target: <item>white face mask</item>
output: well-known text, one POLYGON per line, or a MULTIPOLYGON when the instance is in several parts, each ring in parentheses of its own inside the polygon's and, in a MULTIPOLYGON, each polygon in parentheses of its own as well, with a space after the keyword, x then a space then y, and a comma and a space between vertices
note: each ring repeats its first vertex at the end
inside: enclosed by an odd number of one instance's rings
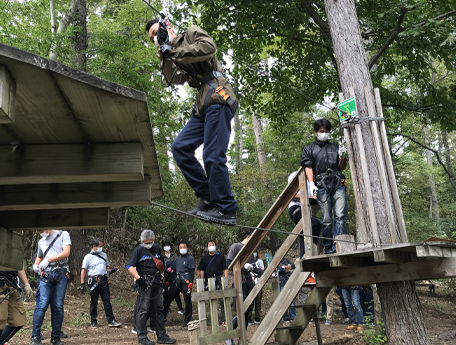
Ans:
POLYGON ((156 47, 160 47, 159 42, 158 44, 157 36, 155 36, 154 39, 154 43, 156 47))
POLYGON ((103 249, 103 247, 98 247, 96 251, 97 253, 101 253, 103 249))
POLYGON ((49 233, 45 232, 41 232, 40 235, 42 238, 47 238, 49 235, 49 233))
POLYGON ((145 243, 142 244, 144 248, 148 249, 152 248, 153 244, 154 243, 148 244, 143 244, 145 243))
POLYGON ((169 252, 171 248, 169 247, 171 246, 165 246, 164 249, 165 251, 169 252))
POLYGON ((167 254, 164 255, 168 258, 170 257, 170 254, 165 255, 167 254))
POLYGON ((187 254, 187 249, 180 249, 180 254, 183 255, 187 254))
POLYGON ((216 246, 209 246, 208 249, 209 253, 210 251, 211 253, 216 251, 216 246))
POLYGON ((329 133, 317 133, 317 139, 320 141, 327 141, 329 137, 329 133))

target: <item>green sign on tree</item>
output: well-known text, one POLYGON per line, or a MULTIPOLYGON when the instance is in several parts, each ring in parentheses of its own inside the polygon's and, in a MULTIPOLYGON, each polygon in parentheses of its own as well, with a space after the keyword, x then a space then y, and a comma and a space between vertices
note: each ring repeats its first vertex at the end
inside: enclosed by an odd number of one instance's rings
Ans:
POLYGON ((344 121, 349 119, 351 117, 357 117, 357 109, 356 104, 355 97, 352 97, 338 104, 338 108, 343 111, 339 111, 339 113, 340 121, 344 121), (341 112, 344 111, 345 113, 341 112))

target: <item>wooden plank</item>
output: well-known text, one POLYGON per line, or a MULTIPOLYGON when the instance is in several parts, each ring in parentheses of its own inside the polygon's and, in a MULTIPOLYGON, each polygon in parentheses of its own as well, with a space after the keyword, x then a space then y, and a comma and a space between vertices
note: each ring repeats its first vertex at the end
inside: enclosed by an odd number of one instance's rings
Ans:
MULTIPOLYGON (((285 188, 278 198, 258 225, 258 228, 270 229, 275 223, 282 213, 287 210, 287 206, 299 190, 298 176, 303 171, 302 167, 300 167, 295 176, 285 188)), ((239 260, 242 267, 247 261, 261 242, 263 238, 267 235, 267 231, 256 229, 250 237, 248 242, 243 247, 230 265, 229 269, 232 270, 236 262, 239 260)))
MULTIPOLYGON (((250 344, 261 345, 266 343, 271 336, 277 326, 282 319, 284 313, 295 298, 303 285, 311 273, 312 272, 303 272, 299 269, 295 269, 292 273, 290 277, 277 298, 274 301, 268 312, 265 316, 250 340, 250 344)), ((295 325, 295 324, 292 320, 292 324, 295 325)))
MULTIPOLYGON (((393 214, 393 208, 388 187, 387 174, 382 152, 383 146, 380 140, 379 132, 377 124, 377 121, 370 121, 371 134, 373 138, 374 144, 374 148, 376 153, 377 159, 377 164, 383 198, 385 204, 386 212, 386 217, 388 222, 388 226, 390 233, 391 239, 391 243, 398 243, 396 233, 396 227, 397 221, 393 214)), ((376 112, 374 103, 370 92, 370 88, 366 87, 364 89, 364 93, 368 110, 369 117, 376 117, 376 112)))
POLYGON ((364 260, 361 258, 346 256, 344 257, 333 257, 329 258, 330 263, 330 267, 336 268, 357 267, 362 267, 364 264, 364 260))
POLYGON ((204 337, 200 337, 199 341, 201 345, 211 344, 223 342, 230 339, 239 338, 240 334, 240 328, 233 330, 225 332, 221 332, 216 334, 207 335, 204 337))
MULTIPOLYGON (((401 204, 393 165, 388 142, 385 123, 384 121, 380 121, 380 130, 382 142, 382 146, 384 151, 384 155, 386 163, 386 168, 388 173, 389 183, 391 190, 393 201, 394 206, 400 234, 401 235, 400 242, 404 243, 408 242, 408 238, 401 204)), ((384 117, 382 107, 379 89, 375 87, 374 91, 377 111, 378 117, 384 117)))
MULTIPOLYGON (((212 330, 212 334, 215 334, 219 332, 218 310, 218 299, 213 299, 212 295, 210 301, 209 299, 210 307, 211 322, 212 330)), ((208 281, 208 286, 209 292, 213 292, 216 291, 215 278, 209 278, 208 281)))
POLYGON ((24 249, 23 236, 15 232, 0 227, 0 253, 3 253, 0 256, 0 271, 17 270, 21 270, 23 266, 24 253, 24 249))
POLYGON ((303 226, 303 222, 299 222, 295 227, 291 233, 282 244, 273 257, 270 264, 265 270, 262 275, 259 279, 257 283, 247 297, 244 302, 245 308, 249 308, 249 307, 254 301, 256 297, 261 290, 263 288, 282 260, 283 258, 290 249, 297 239, 298 236, 292 234, 298 234, 302 232, 303 226))
POLYGON ((313 235, 312 230, 310 209, 308 192, 307 189, 307 180, 304 168, 301 173, 298 175, 300 191, 301 212, 302 216, 301 221, 303 224, 303 235, 308 235, 304 238, 305 252, 304 256, 307 257, 318 255, 318 251, 317 247, 313 242, 313 237, 307 237, 313 235))
POLYGON ((104 144, 34 145, 21 145, 13 153, 10 146, 0 146, 0 184, 25 184, 58 183, 98 182, 117 181, 128 181, 143 180, 143 160, 141 143, 116 143, 114 144, 104 144))
MULTIPOLYGON (((204 300, 200 300, 199 302, 198 300, 198 308, 199 326, 201 339, 207 335, 207 330, 206 311, 205 302, 204 300)), ((197 293, 201 293, 204 292, 204 279, 200 278, 198 279, 197 280, 197 293)), ((193 297, 192 295, 192 299, 193 301, 193 297)))
POLYGON ((235 297, 236 295, 236 290, 234 289, 227 289, 225 290, 217 290, 209 292, 210 291, 205 291, 193 293, 191 297, 193 301, 197 302, 202 301, 207 301, 211 299, 228 298, 235 297))
POLYGON ((439 279, 456 277, 456 258, 440 258, 438 259, 417 261, 413 262, 408 262, 401 264, 392 264, 335 270, 317 273, 317 287, 325 287, 349 285, 359 285, 408 280, 416 280, 439 279))
MULTIPOLYGON (((227 297, 223 298, 223 300, 225 313, 226 327, 226 331, 230 331, 233 329, 233 325, 232 321, 233 317, 232 318, 231 302, 231 298, 227 297)), ((228 277, 223 277, 221 278, 222 286, 222 290, 226 290, 230 288, 228 281, 228 277)))
POLYGON ((37 185, 0 185, 0 211, 23 210, 57 209, 76 208, 95 208, 104 207, 115 208, 129 206, 145 206, 150 205, 151 196, 150 193, 150 177, 146 175, 143 181, 102 182, 88 183, 45 184, 37 185))
POLYGON ((384 263, 401 263, 404 261, 402 256, 400 252, 392 251, 379 250, 373 252, 374 256, 374 260, 375 262, 384 263))
POLYGON ((15 118, 15 114, 14 107, 15 109, 16 89, 16 82, 12 77, 8 70, 5 66, 0 66, 0 123, 10 123, 14 122, 15 118))
POLYGON ((108 218, 109 208, 91 208, 89 209, 70 209, 48 210, 13 211, 4 211, 0 212, 0 226, 10 229, 30 230, 51 229, 77 229, 108 227, 108 218))
POLYGON ((239 259, 233 267, 234 285, 236 290, 236 294, 235 301, 236 299, 237 322, 237 327, 240 331, 239 336, 239 343, 242 345, 247 345, 246 331, 245 322, 245 310, 243 298, 242 284, 241 267, 239 259))

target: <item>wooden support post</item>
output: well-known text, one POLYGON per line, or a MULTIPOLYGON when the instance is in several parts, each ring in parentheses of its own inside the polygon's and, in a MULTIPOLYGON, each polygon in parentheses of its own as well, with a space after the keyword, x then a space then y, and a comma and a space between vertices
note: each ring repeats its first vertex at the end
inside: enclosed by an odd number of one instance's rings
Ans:
MULTIPOLYGON (((400 242, 404 243, 408 243, 408 238, 402 209, 393 165, 389 148, 389 145, 387 137, 386 128, 384 121, 380 121, 380 129, 383 149, 386 162, 386 167, 388 174, 393 201, 394 206, 398 225, 401 237, 400 242)), ((383 113, 379 89, 375 87, 374 91, 377 111, 378 117, 383 117, 383 113)))
POLYGON ((9 72, 5 66, 0 66, 0 124, 5 123, 3 124, 13 123, 15 120, 15 110, 16 88, 16 83, 9 72))
POLYGON ((23 243, 23 237, 19 234, 10 230, 5 229, 0 227, 0 266, 0 270, 21 270, 23 265, 24 252, 23 243))
POLYGON ((190 334, 190 345, 200 345, 199 338, 200 338, 199 325, 199 321, 192 321, 188 323, 188 330, 190 334))
MULTIPOLYGON (((209 302, 210 304, 211 323, 212 329, 212 334, 218 333, 219 331, 218 313, 218 309, 217 305, 218 303, 218 299, 213 299, 211 298, 209 302)), ((209 278, 208 281, 208 288, 210 292, 215 291, 216 291, 216 289, 215 278, 209 278)))
POLYGON ((316 312, 314 316, 314 320, 316 331, 316 333, 318 345, 322 345, 323 344, 322 339, 320 327, 320 324, 318 319, 318 315, 316 312))
POLYGON ((311 218, 310 211, 309 198, 307 190, 307 181, 306 177, 305 170, 301 170, 303 171, 299 174, 300 198, 301 204, 301 211, 302 217, 301 219, 303 230, 304 235, 308 235, 304 239, 305 248, 305 252, 304 256, 307 258, 313 256, 318 255, 317 246, 313 242, 313 238, 308 236, 312 236, 312 231, 311 218))
MULTIPOLYGON (((397 243, 396 228, 396 219, 393 214, 393 207, 391 202, 389 190, 389 186, 386 175, 387 173, 384 161, 382 152, 383 146, 380 140, 378 127, 377 125, 377 121, 370 121, 370 126, 375 148, 375 152, 377 157, 377 164, 378 168, 381 187, 382 192, 386 210, 386 217, 388 221, 388 225, 391 237, 391 243, 397 243)), ((368 87, 364 87, 364 93, 366 100, 368 111, 370 117, 376 117, 376 111, 372 96, 370 92, 368 87)))
POLYGON ((374 260, 375 262, 386 263, 401 263, 404 261, 400 252, 390 251, 378 250, 380 251, 375 251, 373 252, 374 256, 374 260))
MULTIPOLYGON (((201 337, 203 337, 207 335, 207 326, 206 311, 205 302, 204 300, 200 300, 199 302, 198 300, 198 307, 199 327, 199 332, 201 337)), ((199 278, 198 280, 197 278, 197 292, 204 292, 204 279, 199 278)))
POLYGON ((241 267, 241 263, 239 259, 233 267, 234 282, 234 286, 236 290, 236 307, 237 315, 238 327, 240 331, 240 338, 239 340, 241 345, 247 345, 246 331, 245 322, 245 313, 243 297, 242 284, 241 267))
MULTIPOLYGON (((226 326, 226 330, 229 331, 233 330, 232 318, 231 301, 232 299, 229 297, 225 297, 227 298, 223 298, 225 314, 226 326)), ((228 281, 228 277, 222 277, 221 279, 222 285, 222 289, 225 290, 230 288, 228 281)))
POLYGON ((143 168, 143 157, 141 143, 116 143, 112 144, 88 144, 36 145, 20 145, 13 153, 10 145, 0 146, 0 185, 23 184, 99 182, 116 181, 140 181, 144 179, 143 168))

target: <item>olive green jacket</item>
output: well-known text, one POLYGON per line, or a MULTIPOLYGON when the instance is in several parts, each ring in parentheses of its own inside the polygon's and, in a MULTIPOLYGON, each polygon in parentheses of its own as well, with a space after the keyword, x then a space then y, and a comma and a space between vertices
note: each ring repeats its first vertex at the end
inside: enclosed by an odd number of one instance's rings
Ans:
MULTIPOLYGON (((173 48, 169 53, 169 56, 163 56, 159 51, 157 52, 160 62, 160 68, 163 69, 163 74, 167 83, 176 84, 183 84, 187 81, 190 86, 198 89, 196 101, 199 113, 204 116, 203 106, 209 88, 209 84, 202 85, 189 74, 179 68, 173 77, 176 67, 174 63, 169 57, 177 63, 182 64, 194 75, 198 77, 204 77, 212 71, 218 71, 223 73, 223 69, 220 63, 216 57, 216 46, 213 40, 207 32, 197 27, 191 27, 171 40, 173 48)), ((236 102, 236 95, 230 83, 224 76, 212 79, 212 82, 218 86, 222 86, 225 92, 236 102)), ((220 95, 212 91, 208 106, 214 104, 228 104, 220 95)))

